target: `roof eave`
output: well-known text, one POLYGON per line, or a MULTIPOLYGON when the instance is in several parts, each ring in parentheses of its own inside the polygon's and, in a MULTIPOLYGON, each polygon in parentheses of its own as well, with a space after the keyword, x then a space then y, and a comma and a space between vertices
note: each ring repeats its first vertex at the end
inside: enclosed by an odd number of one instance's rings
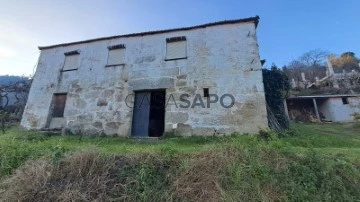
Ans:
POLYGON ((316 95, 300 96, 291 96, 286 99, 305 99, 322 98, 330 98, 347 97, 360 97, 360 95, 356 94, 341 94, 337 95, 316 95))
POLYGON ((119 35, 107 37, 103 37, 85 40, 81 41, 66 43, 59 44, 47 46, 38 46, 38 49, 41 50, 48 49, 65 46, 87 43, 104 40, 108 40, 118 38, 131 37, 149 35, 165 33, 179 31, 185 31, 195 29, 203 28, 213 26, 228 24, 244 23, 253 22, 255 25, 255 29, 256 29, 259 22, 260 16, 256 16, 254 17, 245 18, 233 20, 227 20, 216 22, 199 25, 187 27, 170 29, 153 31, 144 32, 128 34, 123 35, 119 35))

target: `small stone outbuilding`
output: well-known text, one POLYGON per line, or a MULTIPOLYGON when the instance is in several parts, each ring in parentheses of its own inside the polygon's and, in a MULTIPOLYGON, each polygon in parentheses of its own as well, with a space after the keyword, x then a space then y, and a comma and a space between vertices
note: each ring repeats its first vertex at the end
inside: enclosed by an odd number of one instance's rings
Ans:
POLYGON ((323 121, 342 122, 355 122, 354 113, 360 113, 360 95, 311 95, 309 96, 293 96, 288 98, 286 102, 287 106, 288 113, 290 120, 305 121, 309 120, 319 122, 323 121))

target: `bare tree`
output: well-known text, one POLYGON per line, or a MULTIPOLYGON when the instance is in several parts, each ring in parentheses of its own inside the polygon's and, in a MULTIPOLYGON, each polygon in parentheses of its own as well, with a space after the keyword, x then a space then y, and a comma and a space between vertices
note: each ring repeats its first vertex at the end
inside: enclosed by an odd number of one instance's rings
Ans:
POLYGON ((307 67, 311 68, 318 67, 323 65, 327 55, 329 55, 329 53, 320 49, 313 49, 303 54, 299 59, 299 61, 306 65, 307 67))
POLYGON ((287 74, 288 78, 292 79, 293 77, 296 81, 300 82, 302 80, 301 75, 301 71, 302 73, 305 69, 306 67, 307 66, 298 60, 292 60, 287 66, 283 67, 284 72, 287 74))
POLYGON ((319 49, 315 49, 307 52, 302 55, 297 59, 290 62, 286 67, 284 71, 291 81, 293 78, 298 86, 306 87, 306 85, 315 81, 316 77, 321 78, 325 76, 326 74, 326 68, 324 65, 326 57, 328 53, 319 49), (302 73, 304 73, 306 81, 303 81, 301 74, 302 73))
POLYGON ((8 119, 8 114, 6 110, 8 105, 9 100, 8 97, 8 93, 6 92, 4 87, 0 87, 0 101, 1 99, 0 106, 0 117, 1 129, 4 134, 6 130, 6 123, 8 119))
POLYGON ((27 99, 28 92, 30 88, 31 82, 31 80, 25 79, 8 84, 2 85, 0 85, 0 114, 1 130, 5 133, 7 123, 9 123, 13 121, 19 121, 22 115, 23 110, 25 106, 27 99), (15 99, 14 100, 11 104, 10 101, 11 99, 15 99))

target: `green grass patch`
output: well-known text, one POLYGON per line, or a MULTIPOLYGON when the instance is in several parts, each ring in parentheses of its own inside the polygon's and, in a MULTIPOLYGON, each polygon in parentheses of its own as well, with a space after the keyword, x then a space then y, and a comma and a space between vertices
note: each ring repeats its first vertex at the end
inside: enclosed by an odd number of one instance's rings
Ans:
POLYGON ((97 200, 134 201, 360 201, 360 129, 350 124, 330 123, 332 124, 293 124, 290 131, 280 134, 269 131, 263 131, 258 135, 234 135, 223 137, 172 137, 154 141, 146 141, 137 139, 114 137, 58 136, 47 136, 32 132, 24 132, 15 127, 6 134, 0 136, 0 176, 3 182, 0 188, 0 196, 9 200, 24 197, 23 201, 50 200, 65 200, 88 201, 97 200), (104 185, 93 191, 88 188, 94 189, 102 179, 104 185), (85 151, 96 150, 99 154, 79 153, 85 151), (38 169, 44 169, 45 175, 39 174, 38 169))

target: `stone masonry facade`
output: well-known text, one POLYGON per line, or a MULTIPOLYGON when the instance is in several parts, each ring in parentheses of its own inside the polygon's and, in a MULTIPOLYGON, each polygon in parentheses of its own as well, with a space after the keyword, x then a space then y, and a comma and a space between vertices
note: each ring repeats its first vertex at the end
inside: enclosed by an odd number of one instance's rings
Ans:
MULTIPOLYGON (((256 33, 258 17, 251 18, 207 24, 199 26, 110 37, 45 47, 40 47, 41 53, 21 123, 24 128, 38 130, 51 127, 60 127, 75 133, 81 133, 89 135, 108 135, 131 136, 131 131, 134 101, 127 96, 139 90, 165 89, 167 101, 170 97, 165 109, 165 132, 176 132, 185 136, 196 135, 216 135, 229 134, 233 132, 248 133, 255 133, 268 127, 262 72, 256 33), (203 95, 203 88, 208 88, 210 94, 222 95, 231 94, 235 99, 234 105, 230 108, 224 108, 219 102, 211 104, 210 108, 197 106, 193 108, 179 108, 179 98, 181 94, 188 94, 190 103, 197 94, 203 95), (171 60, 166 60, 166 38, 186 36, 186 58, 171 60), (123 44, 125 48, 124 64, 114 65, 107 65, 109 54, 108 47, 123 44), (57 93, 67 94, 63 117, 57 118, 51 118, 53 97, 57 93), (79 53, 77 70, 63 71, 66 54, 75 50, 79 53)), ((208 100, 204 99, 205 106, 208 100)))

